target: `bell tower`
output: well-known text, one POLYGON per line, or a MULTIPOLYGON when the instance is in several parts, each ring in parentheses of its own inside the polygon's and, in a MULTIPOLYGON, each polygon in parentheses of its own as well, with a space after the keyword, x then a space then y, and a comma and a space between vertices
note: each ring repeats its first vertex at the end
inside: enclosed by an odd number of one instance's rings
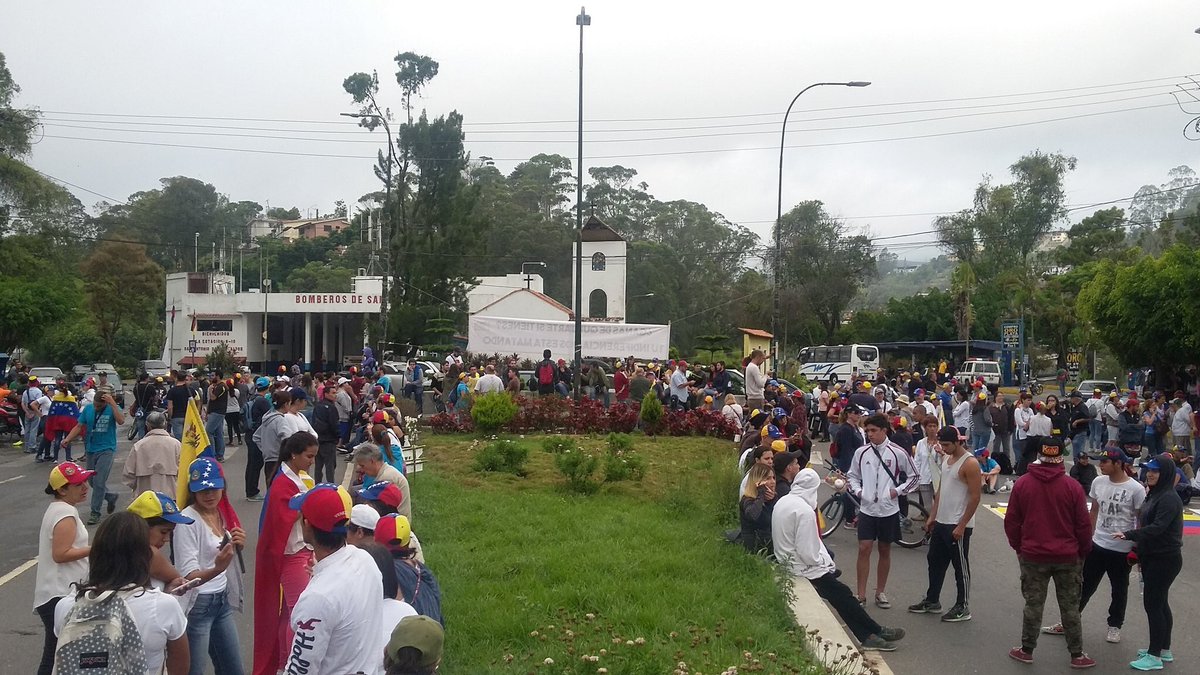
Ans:
MULTIPOLYGON (((624 322, 626 305, 627 243, 618 233, 592 214, 583 226, 582 237, 582 320, 599 320, 624 322)), ((572 308, 578 313, 581 308, 572 308)))

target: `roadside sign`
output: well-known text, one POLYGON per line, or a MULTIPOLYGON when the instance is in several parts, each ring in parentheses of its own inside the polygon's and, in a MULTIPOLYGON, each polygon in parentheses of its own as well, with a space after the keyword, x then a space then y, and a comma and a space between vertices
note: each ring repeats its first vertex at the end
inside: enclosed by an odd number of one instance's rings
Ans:
POLYGON ((1002 349, 1017 351, 1021 345, 1021 323, 1015 322, 1003 322, 1001 325, 1001 337, 1002 349))
POLYGON ((1073 377, 1077 377, 1080 371, 1083 359, 1083 352, 1078 350, 1069 350, 1066 354, 1066 359, 1067 369, 1073 377))

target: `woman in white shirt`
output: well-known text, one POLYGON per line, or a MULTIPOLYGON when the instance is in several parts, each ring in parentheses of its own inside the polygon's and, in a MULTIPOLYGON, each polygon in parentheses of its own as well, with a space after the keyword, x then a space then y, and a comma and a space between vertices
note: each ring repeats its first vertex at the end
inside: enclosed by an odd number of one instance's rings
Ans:
POLYGON ((743 412, 742 406, 738 404, 733 394, 727 394, 724 400, 725 404, 721 411, 722 415, 728 420, 740 429, 742 424, 743 412))
POLYGON ((244 671, 237 629, 233 615, 235 601, 231 601, 229 575, 235 576, 232 583, 236 590, 239 579, 236 567, 227 575, 235 554, 235 547, 245 545, 245 534, 240 527, 228 527, 218 507, 226 485, 218 463, 209 458, 200 457, 191 464, 188 471, 189 506, 181 512, 194 523, 177 525, 173 533, 176 567, 186 580, 201 580, 194 603, 188 614, 187 634, 191 652, 190 674, 204 675, 210 655, 217 674, 242 675, 244 671))
POLYGON ((917 468, 919 477, 918 492, 923 505, 927 511, 932 508, 935 495, 934 477, 940 467, 939 458, 939 444, 937 440, 938 422, 935 416, 926 416, 922 423, 923 437, 917 442, 914 454, 914 462, 917 468))
POLYGON ((43 517, 39 534, 34 599, 34 609, 41 619, 45 629, 43 653, 37 675, 50 675, 57 642, 54 629, 55 608, 65 596, 71 592, 71 584, 82 582, 88 575, 88 557, 90 550, 88 532, 78 513, 77 505, 88 500, 88 481, 95 472, 85 470, 72 462, 64 462, 51 469, 45 493, 54 497, 43 517))
POLYGON ((965 434, 970 427, 971 403, 961 392, 956 394, 956 398, 957 402, 952 412, 953 422, 953 426, 957 427, 965 434))
POLYGON ((97 530, 97 540, 89 555, 89 574, 77 593, 66 597, 56 606, 54 618, 55 635, 62 635, 69 622, 71 610, 80 599, 109 591, 115 591, 124 602, 140 634, 145 651, 147 675, 160 675, 165 663, 167 675, 184 675, 189 669, 189 645, 186 636, 187 622, 176 598, 149 586, 151 551, 148 526, 142 518, 131 512, 119 512, 106 518, 97 530))

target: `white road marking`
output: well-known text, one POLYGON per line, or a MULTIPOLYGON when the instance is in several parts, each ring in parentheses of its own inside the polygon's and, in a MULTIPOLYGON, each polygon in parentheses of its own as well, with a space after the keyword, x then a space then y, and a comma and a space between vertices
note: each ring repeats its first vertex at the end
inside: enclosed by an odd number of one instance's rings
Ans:
POLYGON ((37 565, 37 559, 31 559, 0 578, 0 586, 2 586, 14 579, 26 571, 37 565))
POLYGON ((7 479, 1 480, 0 479, 0 484, 2 484, 20 479, 26 477, 23 475, 18 475, 7 479))

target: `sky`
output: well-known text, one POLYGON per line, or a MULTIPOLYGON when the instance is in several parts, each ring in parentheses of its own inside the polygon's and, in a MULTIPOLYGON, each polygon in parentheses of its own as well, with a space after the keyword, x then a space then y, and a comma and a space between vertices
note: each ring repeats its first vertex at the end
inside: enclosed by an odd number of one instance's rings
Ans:
MULTIPOLYGON (((904 257, 926 259, 936 254, 929 232, 934 215, 969 207, 974 188, 985 175, 1003 183, 1012 162, 1035 149, 1075 156, 1079 165, 1065 183, 1073 221, 1093 211, 1088 205, 1129 197, 1142 185, 1163 183, 1170 168, 1184 164, 1200 169, 1200 144, 1184 139, 1183 128, 1200 110, 1178 87, 1200 89, 1200 34, 1200 7, 1194 0, 947 2, 662 2, 608 0, 587 4, 592 23, 585 31, 585 167, 618 164, 635 169, 656 199, 698 201, 769 240, 776 207, 781 119, 791 97, 812 82, 871 81, 869 88, 817 87, 798 100, 787 125, 783 207, 812 198, 904 257)), ((540 152, 575 156, 579 37, 577 4, 547 0, 436 3, 294 0, 93 3, 80 0, 0 1, 0 47, 21 90, 16 105, 43 110, 43 126, 29 163, 69 186, 86 205, 157 187, 162 177, 185 175, 208 181, 231 199, 324 212, 379 188, 371 169, 384 132, 361 129, 338 113, 357 110, 340 84, 351 72, 379 70, 381 103, 401 111, 393 56, 411 50, 438 60, 441 69, 418 103, 434 117, 455 109, 465 116, 466 146, 473 157, 488 156, 505 172, 540 152)))

